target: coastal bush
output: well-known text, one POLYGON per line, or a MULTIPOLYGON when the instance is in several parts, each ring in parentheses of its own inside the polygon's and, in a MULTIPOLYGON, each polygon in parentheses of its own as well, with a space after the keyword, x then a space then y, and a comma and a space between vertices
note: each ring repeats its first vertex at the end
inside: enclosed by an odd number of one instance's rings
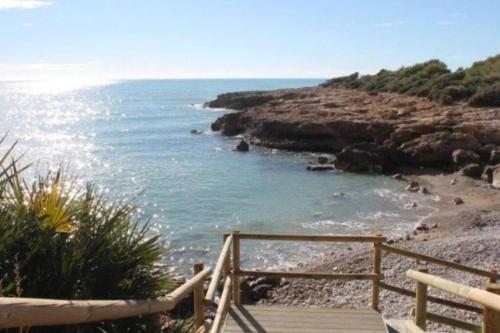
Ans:
MULTIPOLYGON (((49 174, 30 184, 21 175, 22 168, 17 167, 18 161, 8 162, 11 149, 0 159, 0 256, 0 296, 66 299, 146 299, 160 296, 173 288, 173 283, 167 272, 158 266, 163 254, 159 237, 148 237, 148 223, 141 220, 136 214, 137 209, 133 201, 114 203, 108 201, 90 184, 81 190, 60 171, 49 174)), ((30 328, 28 332, 62 332, 67 333, 100 332, 160 332, 158 320, 152 317, 143 317, 62 327, 30 328)), ((16 329, 3 332, 20 332, 16 329)))
POLYGON ((468 69, 460 68, 453 72, 449 70, 445 64, 437 59, 392 71, 383 69, 374 75, 367 75, 359 77, 356 72, 354 75, 328 80, 323 86, 339 86, 376 92, 391 92, 428 98, 444 104, 450 104, 462 101, 467 101, 474 106, 499 106, 496 98, 498 90, 497 86, 500 82, 500 55, 476 62, 468 69))
POLYGON ((473 106, 480 107, 500 107, 500 82, 482 89, 481 89, 474 94, 471 98, 469 104, 473 106))

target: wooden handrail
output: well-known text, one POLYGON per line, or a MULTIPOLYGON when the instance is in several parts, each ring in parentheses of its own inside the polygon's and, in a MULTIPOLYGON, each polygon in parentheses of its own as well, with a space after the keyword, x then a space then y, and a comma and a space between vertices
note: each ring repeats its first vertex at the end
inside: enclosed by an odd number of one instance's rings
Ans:
POLYGON ((484 290, 463 285, 440 277, 412 270, 408 270, 406 274, 408 277, 425 284, 437 288, 468 300, 476 302, 484 306, 486 306, 497 311, 500 311, 500 296, 484 290))
POLYGON ((232 234, 227 237, 225 241, 219 257, 216 265, 212 275, 211 281, 208 288, 205 298, 206 302, 213 302, 215 295, 216 290, 221 276, 224 265, 229 256, 232 243, 233 239, 233 235, 232 234))
POLYGON ((0 328, 9 328, 29 326, 50 326, 85 323, 106 320, 113 320, 128 317, 145 315, 172 310, 175 306, 179 302, 199 284, 203 282, 211 272, 211 268, 206 268, 172 292, 165 296, 152 300, 66 300, 0 297, 0 328))
POLYGON ((218 305, 215 317, 211 328, 210 333, 218 333, 225 317, 227 313, 230 304, 231 298, 232 280, 231 275, 226 276, 224 286, 219 305, 218 305))
POLYGON ((500 278, 500 274, 495 272, 478 269, 460 264, 429 256, 389 246, 385 244, 381 244, 381 250, 391 253, 403 256, 417 259, 441 265, 447 267, 478 275, 486 277, 493 279, 500 278))
MULTIPOLYGON (((429 295, 427 299, 431 302, 451 307, 464 310, 469 311, 480 314, 484 313, 482 308, 466 304, 455 302, 450 300, 444 299, 429 295)), ((379 284, 380 288, 401 294, 407 296, 415 298, 416 296, 416 292, 411 290, 392 285, 381 282, 379 284)))
POLYGON ((373 280, 377 279, 378 275, 373 273, 330 273, 300 272, 266 271, 260 271, 240 270, 235 273, 241 276, 267 277, 284 278, 295 278, 318 279, 341 280, 373 280))
POLYGON ((370 243, 377 242, 385 242, 387 239, 383 236, 368 236, 346 235, 308 235, 286 234, 272 234, 250 233, 234 233, 233 236, 237 239, 269 240, 284 241, 309 241, 332 242, 366 242, 370 243))

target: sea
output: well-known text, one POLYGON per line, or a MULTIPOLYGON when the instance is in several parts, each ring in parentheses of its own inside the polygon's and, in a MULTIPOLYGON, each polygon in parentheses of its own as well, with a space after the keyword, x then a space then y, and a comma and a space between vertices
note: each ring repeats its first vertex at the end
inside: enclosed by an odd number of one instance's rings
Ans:
MULTIPOLYGON (((79 186, 92 181, 109 200, 119 201, 137 197, 138 211, 144 221, 150 221, 150 235, 160 235, 164 250, 164 263, 176 274, 190 275, 193 260, 213 265, 222 246, 223 233, 238 230, 242 232, 308 234, 366 234, 383 233, 392 237, 402 237, 419 221, 434 212, 430 199, 423 200, 422 195, 404 192, 405 184, 388 176, 355 174, 346 172, 313 172, 305 170, 308 164, 318 158, 318 154, 284 151, 253 146, 247 154, 233 150, 241 138, 223 136, 210 130, 210 123, 231 110, 206 108, 202 104, 225 92, 314 86, 324 80, 304 79, 219 79, 80 81, 76 79, 60 81, 20 81, 0 82, 0 135, 7 134, 7 141, 0 149, 6 149, 9 143, 17 141, 16 154, 23 155, 22 162, 33 164, 28 173, 33 177, 64 166, 72 176, 77 177, 79 186), (417 207, 410 207, 409 202, 417 202, 417 207), (197 136, 192 130, 201 131, 197 136)), ((334 251, 332 244, 242 241, 242 265, 254 268, 290 267, 303 264, 334 251)))

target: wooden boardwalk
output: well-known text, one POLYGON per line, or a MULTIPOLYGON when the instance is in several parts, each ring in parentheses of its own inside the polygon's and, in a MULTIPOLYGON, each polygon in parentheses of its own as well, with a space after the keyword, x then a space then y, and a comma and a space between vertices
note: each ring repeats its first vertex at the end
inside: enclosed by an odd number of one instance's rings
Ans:
POLYGON ((247 305, 232 305, 230 309, 222 332, 227 333, 339 333, 386 333, 387 331, 381 316, 379 313, 371 309, 340 309, 318 308, 306 308, 277 306, 247 305))

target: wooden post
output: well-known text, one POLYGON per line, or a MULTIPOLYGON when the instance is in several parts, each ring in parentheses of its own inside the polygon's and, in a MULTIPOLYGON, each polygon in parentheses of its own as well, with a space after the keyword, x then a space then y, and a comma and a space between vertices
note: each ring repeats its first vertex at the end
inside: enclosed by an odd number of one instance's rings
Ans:
MULTIPOLYGON (((485 306, 483 312, 483 333, 496 333, 500 332, 500 312, 496 311, 485 306)), ((495 294, 500 295, 500 284, 488 283, 486 289, 486 290, 495 294)))
MULTIPOLYGON (((230 255, 227 256, 229 257, 225 260, 222 271, 222 281, 225 281, 226 276, 230 273, 230 263, 231 265, 230 259, 231 261, 230 255)), ((229 234, 224 234, 223 239, 223 244, 225 244, 226 240, 229 236, 229 234)))
MULTIPOLYGON (((421 282, 417 281, 416 290, 416 303, 415 320, 415 324, 419 327, 424 331, 426 330, 427 305, 427 285, 421 282)), ((427 273, 428 272, 427 268, 418 268, 419 272, 427 273)))
POLYGON ((240 278, 239 274, 240 268, 240 239, 235 235, 240 232, 236 230, 233 233, 233 300, 234 304, 239 305, 240 303, 240 278))
POLYGON ((490 276, 489 282, 493 284, 495 284, 497 282, 496 275, 497 275, 497 271, 495 270, 490 271, 495 275, 491 277, 490 276))
MULTIPOLYGON (((372 296, 371 305, 374 310, 379 310, 379 286, 381 270, 381 262, 382 258, 381 247, 381 242, 373 242, 373 273, 377 275, 377 278, 372 281, 372 296)), ((381 234, 377 234, 377 236, 382 236, 381 234)))
MULTIPOLYGON (((205 315, 204 292, 204 288, 203 281, 202 281, 195 285, 193 289, 194 299, 194 333, 204 324, 205 315)), ((202 271, 204 267, 203 263, 195 262, 193 265, 193 271, 195 275, 202 271)))

